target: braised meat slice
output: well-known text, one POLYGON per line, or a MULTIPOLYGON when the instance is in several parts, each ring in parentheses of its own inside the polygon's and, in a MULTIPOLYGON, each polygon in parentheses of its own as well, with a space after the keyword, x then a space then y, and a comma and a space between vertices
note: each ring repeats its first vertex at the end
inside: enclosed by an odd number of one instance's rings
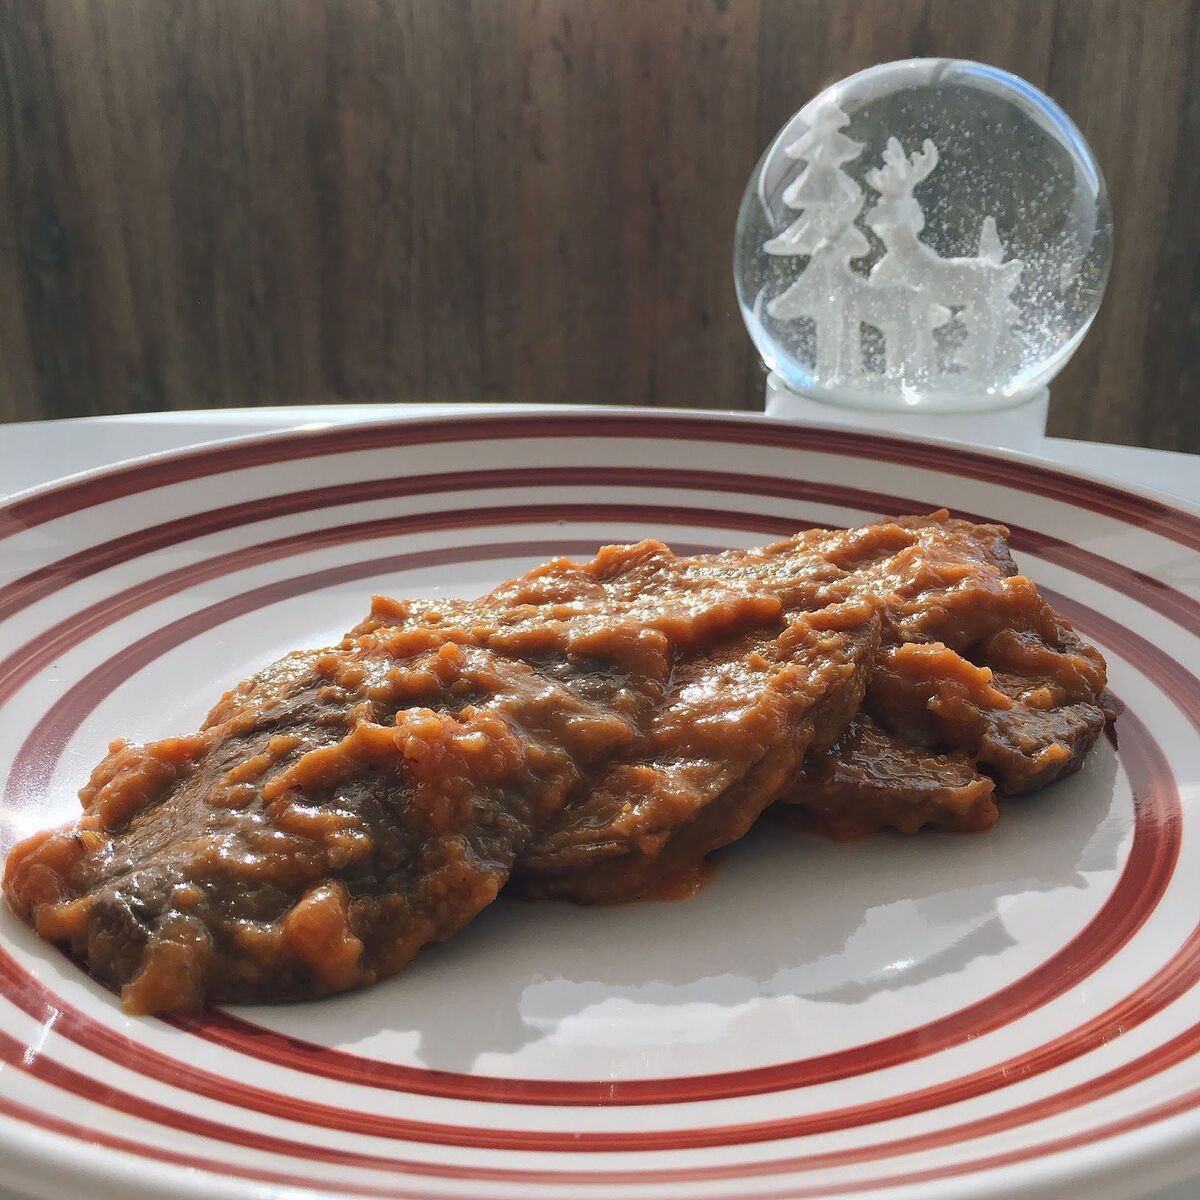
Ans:
POLYGON ((1055 612, 1027 577, 980 569, 935 586, 902 586, 880 594, 884 645, 876 661, 864 707, 878 723, 902 739, 928 748, 966 752, 980 769, 993 776, 1002 795, 1037 789, 1079 768, 1105 722, 1104 695, 1107 668, 1098 650, 1082 641, 1065 618, 1055 612))
MULTIPOLYGON (((620 762, 568 805, 550 829, 521 855, 511 887, 527 896, 568 898, 591 904, 631 899, 696 872, 709 852, 741 836, 786 784, 808 749, 828 747, 860 705, 880 634, 875 605, 846 585, 852 574, 820 553, 820 542, 841 537, 817 529, 763 551, 735 551, 685 558, 652 541, 605 549, 581 593, 575 562, 555 560, 499 587, 481 601, 457 605, 437 617, 469 624, 478 606, 503 606, 504 648, 511 652, 536 653, 536 639, 548 624, 578 616, 579 595, 624 615, 639 629, 681 638, 689 628, 709 635, 709 649, 676 664, 669 693, 652 720, 644 755, 620 762), (756 606, 765 626, 748 636, 723 637, 716 596, 756 606)), ((428 606, 376 598, 369 617, 350 633, 416 626, 430 619, 428 606)))
POLYGON ((1103 722, 1104 663, 1014 568, 1003 529, 935 514, 844 530, 810 530, 766 548, 680 558, 656 541, 606 548, 586 564, 558 558, 476 600, 376 601, 368 618, 333 649, 292 654, 229 692, 197 734, 139 746, 117 741, 80 794, 85 811, 71 826, 32 837, 10 852, 3 883, 10 905, 45 937, 66 947, 134 1011, 169 1011, 205 1002, 294 1000, 364 985, 397 971, 427 942, 451 937, 509 882, 527 894, 599 902, 632 898, 696 871, 708 852, 741 836, 763 808, 783 796, 811 824, 842 832, 883 824, 981 828, 993 818, 991 776, 999 793, 1035 788, 1078 766, 1103 722))
MULTIPOLYGON (((612 552, 613 561, 603 578, 589 577, 594 599, 650 627, 669 631, 676 615, 686 618, 695 606, 709 606, 712 589, 778 604, 780 613, 810 612, 841 603, 869 600, 880 613, 883 647, 864 705, 881 727, 926 749, 962 750, 997 777, 1002 792, 1027 791, 1079 767, 1104 719, 1099 699, 1105 684, 1104 661, 1015 569, 1004 526, 954 519, 942 511, 921 517, 904 517, 845 530, 809 529, 767 547, 683 558, 652 541, 612 552), (1006 683, 991 685, 993 671, 1006 683)), ((517 630, 558 618, 568 597, 577 595, 579 564, 558 559, 498 588, 477 604, 504 607, 517 630)), ((379 600, 357 631, 424 621, 429 606, 379 600)))
POLYGON ((878 620, 871 605, 858 601, 792 617, 782 633, 740 636, 679 664, 664 700, 650 722, 644 753, 616 764, 600 775, 586 796, 565 808, 519 860, 512 886, 526 896, 567 898, 591 904, 631 899, 695 873, 708 853, 741 837, 759 815, 788 786, 807 751, 829 747, 858 708, 878 641, 878 620))
POLYGON ((809 756, 774 810, 774 815, 836 840, 854 840, 889 828, 911 833, 927 826, 950 831, 975 832, 990 828, 997 821, 993 781, 977 772, 969 756, 962 752, 936 753, 890 735, 864 714, 857 716, 827 752, 809 756))
MULTIPOLYGON (((1113 716, 1102 659, 1015 569, 1003 527, 969 524, 936 514, 925 518, 900 518, 897 523, 914 541, 864 567, 881 607, 884 645, 876 659, 863 711, 828 753, 809 757, 775 815, 838 839, 863 836, 889 826, 909 833, 922 826, 971 831, 989 827, 996 819, 995 795, 1035 790, 1080 767, 1105 722, 1113 716)), ((877 544, 880 535, 868 528, 850 535, 877 544)))
POLYGON ((516 855, 559 809, 590 769, 639 740, 641 722, 664 678, 597 665, 588 675, 589 700, 531 667, 455 637, 418 629, 391 641, 367 639, 334 652, 292 655, 226 696, 197 735, 139 746, 116 742, 81 793, 85 813, 72 826, 28 840, 10 853, 4 882, 10 904, 44 936, 65 946, 136 1013, 194 1007, 205 999, 236 1001, 291 1000, 360 986, 398 970, 428 941, 446 939, 499 894, 516 855))
MULTIPOLYGON (((873 666, 867 707, 877 719, 865 721, 873 736, 840 744, 821 758, 827 770, 851 744, 857 749, 837 773, 842 825, 852 824, 850 796, 857 795, 865 809, 855 828, 876 828, 881 805, 914 821, 912 785, 928 800, 932 779, 961 780, 968 793, 943 797, 952 806, 930 822, 947 829, 957 820, 952 803, 981 802, 957 827, 982 828, 994 788, 974 765, 997 777, 1005 793, 1031 789, 1080 766, 1104 720, 1099 698, 1104 681, 1103 662, 1038 595, 1030 581, 1018 575, 1003 526, 956 520, 941 512, 844 530, 809 529, 769 547, 672 560, 671 570, 645 574, 633 566, 607 583, 609 600, 637 607, 647 621, 675 594, 715 585, 777 595, 785 613, 810 611, 823 605, 869 600, 881 614, 885 649, 873 666), (868 789, 861 777, 867 753, 887 749, 868 789), (902 765, 915 773, 915 786, 903 779, 902 765)), ((629 810, 599 794, 589 803, 564 811, 557 828, 522 855, 512 886, 531 894, 568 896, 578 900, 612 899, 657 884, 670 859, 664 856, 657 869, 632 865, 650 858, 629 848, 629 810)), ((487 599, 547 609, 557 604, 561 578, 553 564, 498 589, 487 599)), ((393 619, 387 602, 379 603, 367 626, 393 619)), ((651 825, 637 829, 646 847, 665 834, 651 825)))

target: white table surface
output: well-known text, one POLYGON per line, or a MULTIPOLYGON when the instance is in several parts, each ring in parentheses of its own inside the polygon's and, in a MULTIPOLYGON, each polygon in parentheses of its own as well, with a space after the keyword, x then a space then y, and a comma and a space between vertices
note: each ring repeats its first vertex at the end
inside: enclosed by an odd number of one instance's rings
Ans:
MULTIPOLYGON (((60 477, 145 454, 186 447, 243 434, 392 417, 420 417, 477 411, 484 406, 419 405, 350 405, 181 412, 0 425, 0 498, 60 477)), ((1200 503, 1200 456, 1045 437, 1032 449, 1039 457, 1200 503)), ((1144 1200, 1200 1200, 1200 1177, 1149 1196, 1144 1200)), ((0 1190, 0 1200, 20 1200, 13 1194, 0 1190)), ((503 411, 489 405, 488 411, 503 411)), ((853 416, 843 422, 853 425, 853 416)))

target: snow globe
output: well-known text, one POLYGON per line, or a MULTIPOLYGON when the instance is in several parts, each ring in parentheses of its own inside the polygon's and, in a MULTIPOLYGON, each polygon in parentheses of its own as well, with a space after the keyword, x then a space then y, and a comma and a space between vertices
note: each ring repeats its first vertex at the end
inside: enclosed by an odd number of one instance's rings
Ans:
POLYGON ((739 304, 752 340, 771 373, 768 410, 805 404, 819 420, 840 409, 875 410, 880 422, 894 427, 896 414, 939 414, 939 433, 978 429, 980 415, 1022 407, 1021 428, 1044 427, 1046 387, 1081 342, 1100 305, 1112 259, 1112 223, 1106 187, 1093 155, 1075 125, 1053 101, 1022 79, 984 64, 948 59, 916 59, 875 66, 827 88, 786 123, 762 157, 746 187, 735 231, 734 268, 739 304))

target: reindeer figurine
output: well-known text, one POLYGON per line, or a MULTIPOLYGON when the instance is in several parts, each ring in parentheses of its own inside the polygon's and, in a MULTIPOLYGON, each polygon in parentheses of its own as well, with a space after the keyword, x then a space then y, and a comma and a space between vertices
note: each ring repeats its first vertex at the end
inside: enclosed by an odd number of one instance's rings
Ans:
POLYGON ((870 272, 870 285, 893 294, 899 310, 886 333, 899 341, 888 353, 889 367, 908 379, 938 375, 933 329, 948 319, 947 310, 960 310, 969 333, 964 355, 972 373, 984 374, 1005 351, 1004 344, 1012 338, 1010 297, 1017 284, 1023 265, 1019 259, 1001 263, 995 251, 995 225, 986 221, 981 240, 986 251, 978 257, 943 258, 917 237, 924 226, 924 213, 913 195, 913 189, 933 172, 939 160, 935 144, 929 140, 909 158, 897 138, 890 138, 883 154, 883 166, 866 172, 863 179, 882 197, 867 214, 867 223, 884 243, 885 253, 870 272))

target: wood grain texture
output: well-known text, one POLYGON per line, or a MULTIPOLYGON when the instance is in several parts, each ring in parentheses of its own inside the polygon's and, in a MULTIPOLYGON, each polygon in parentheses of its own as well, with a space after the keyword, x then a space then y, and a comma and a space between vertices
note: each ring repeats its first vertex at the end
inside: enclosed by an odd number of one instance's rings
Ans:
POLYGON ((1097 327, 1053 389, 1052 433, 1200 451, 1200 0, 12 0, 0 8, 0 420, 170 408, 347 400, 563 401, 754 408, 761 404, 762 375, 735 308, 729 265, 732 226, 741 190, 762 145, 821 85, 877 61, 917 54, 975 57, 1017 72, 1058 98, 1092 141, 1108 177, 1117 223, 1117 262, 1097 327))

